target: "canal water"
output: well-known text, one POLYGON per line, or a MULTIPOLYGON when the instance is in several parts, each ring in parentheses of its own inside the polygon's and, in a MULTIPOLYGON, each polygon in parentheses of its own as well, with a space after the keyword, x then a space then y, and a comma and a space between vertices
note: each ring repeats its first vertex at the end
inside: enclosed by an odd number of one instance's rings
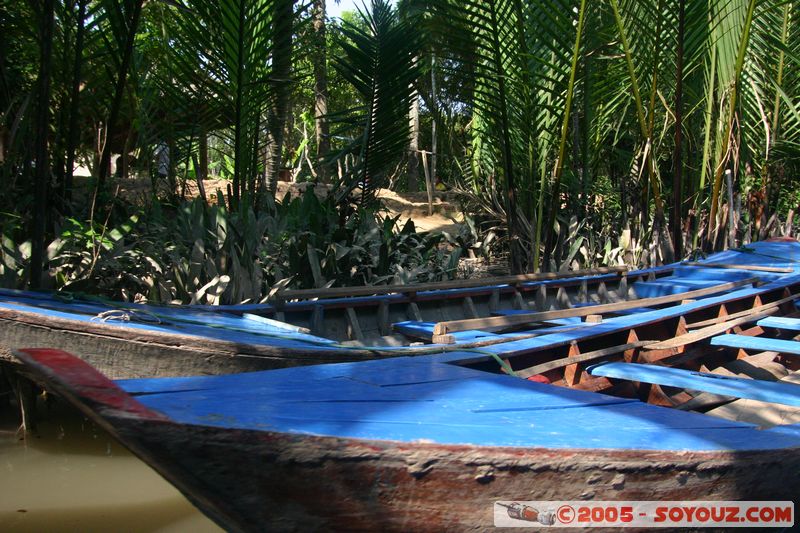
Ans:
POLYGON ((149 467, 120 445, 110 436, 71 407, 60 401, 48 406, 39 405, 40 419, 36 434, 22 439, 16 430, 18 425, 15 411, 7 405, 0 406, 0 532, 106 532, 110 531, 175 533, 189 531, 194 533, 217 532, 222 530, 196 509, 173 487, 149 467))

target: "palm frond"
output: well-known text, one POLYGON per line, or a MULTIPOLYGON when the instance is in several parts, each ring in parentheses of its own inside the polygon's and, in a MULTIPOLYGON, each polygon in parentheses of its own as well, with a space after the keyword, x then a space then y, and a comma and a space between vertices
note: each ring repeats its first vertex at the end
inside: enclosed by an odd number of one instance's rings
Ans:
POLYGON ((414 84, 421 73, 417 59, 421 53, 421 45, 409 21, 397 18, 393 7, 386 0, 373 0, 370 11, 359 10, 360 24, 347 23, 340 29, 344 38, 341 44, 344 55, 333 59, 333 64, 341 76, 353 86, 362 99, 360 105, 345 113, 331 116, 332 122, 337 129, 336 134, 351 139, 346 147, 334 156, 338 160, 350 155, 356 156, 356 163, 345 177, 338 191, 339 202, 344 201, 354 189, 361 187, 361 205, 372 203, 378 189, 385 185, 388 173, 407 150, 409 135, 408 115, 414 91, 414 84))

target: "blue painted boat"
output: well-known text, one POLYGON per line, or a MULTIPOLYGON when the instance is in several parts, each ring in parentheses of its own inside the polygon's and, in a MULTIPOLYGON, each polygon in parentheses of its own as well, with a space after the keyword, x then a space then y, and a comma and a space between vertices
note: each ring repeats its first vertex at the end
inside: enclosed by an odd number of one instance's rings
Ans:
MULTIPOLYGON (((278 292, 266 303, 223 306, 157 306, 81 298, 59 293, 39 293, 0 289, 0 357, 19 347, 56 347, 73 352, 112 378, 150 377, 230 373, 322 363, 364 360, 396 356, 412 344, 454 344, 464 347, 505 340, 503 336, 469 332, 433 337, 432 325, 441 321, 483 316, 506 309, 527 309, 529 304, 541 310, 573 306, 572 302, 636 297, 631 284, 669 274, 671 267, 631 272, 619 267, 553 274, 541 274, 399 286, 350 287, 278 292)), ((406 353, 425 352, 416 347, 406 353)))
MULTIPOLYGON (((674 280, 710 281, 713 288, 733 283, 727 290, 698 293, 695 283, 685 283, 687 299, 666 301, 673 291, 667 279, 656 280, 647 305, 632 313, 616 313, 620 308, 636 309, 637 301, 580 307, 486 317, 484 334, 516 336, 475 348, 441 345, 440 353, 226 375, 111 381, 73 355, 51 350, 22 350, 18 356, 47 385, 83 410, 180 489, 196 505, 225 529, 237 531, 355 530, 420 531, 483 529, 492 527, 495 500, 792 500, 800 491, 800 389, 796 307, 800 294, 800 243, 758 243, 747 249, 716 254, 701 266, 675 265, 674 280), (578 316, 591 321, 551 323, 578 316)), ((414 326, 453 335, 472 331, 468 319, 414 326)))

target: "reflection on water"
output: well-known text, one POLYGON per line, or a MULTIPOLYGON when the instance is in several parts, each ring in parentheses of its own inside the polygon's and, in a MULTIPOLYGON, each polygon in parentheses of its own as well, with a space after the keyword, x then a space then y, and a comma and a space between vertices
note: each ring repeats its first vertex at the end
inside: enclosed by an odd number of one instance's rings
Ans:
POLYGON ((220 532, 219 528, 195 508, 173 487, 99 428, 61 401, 47 406, 40 405, 40 421, 36 435, 22 441, 16 433, 17 423, 14 410, 7 406, 0 406, 0 531, 26 532, 57 531, 105 532, 109 531, 220 532))

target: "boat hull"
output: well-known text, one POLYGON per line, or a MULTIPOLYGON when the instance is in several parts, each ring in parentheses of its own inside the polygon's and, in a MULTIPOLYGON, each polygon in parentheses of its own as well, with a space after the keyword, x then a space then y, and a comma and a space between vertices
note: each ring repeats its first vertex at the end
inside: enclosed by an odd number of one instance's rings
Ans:
POLYGON ((82 359, 113 379, 191 375, 215 375, 325 363, 376 359, 376 355, 365 350, 353 349, 344 350, 318 348, 314 350, 229 341, 194 335, 184 335, 144 329, 136 329, 98 322, 80 321, 54 317, 43 318, 40 313, 9 309, 0 309, 0 348, 0 359, 12 364, 11 350, 22 346, 34 348, 57 346, 66 351, 79 354, 82 359))
POLYGON ((485 530, 493 526, 493 503, 502 500, 790 500, 800 493, 800 449, 757 452, 675 452, 642 450, 536 449, 357 440, 183 425, 137 417, 103 417, 92 411, 90 415, 174 484, 205 513, 227 530, 254 531, 454 531, 485 530))
MULTIPOLYGON (((388 345, 408 344, 410 339, 391 339, 393 323, 409 320, 442 321, 489 314, 495 309, 525 306, 524 299, 536 299, 538 309, 563 308, 572 300, 586 301, 603 298, 623 299, 636 294, 629 290, 628 276, 620 269, 595 269, 599 275, 587 278, 574 277, 581 272, 561 274, 567 278, 548 280, 544 286, 531 282, 517 286, 481 281, 489 285, 422 291, 425 286, 408 286, 410 292, 321 300, 314 294, 310 300, 250 306, 220 306, 212 311, 209 306, 164 307, 121 304, 116 308, 114 302, 64 301, 42 294, 0 290, 0 361, 13 362, 10 351, 20 348, 56 347, 77 355, 112 379, 225 374, 336 362, 370 360, 392 354, 379 354, 370 348, 388 345), (240 333, 253 333, 254 321, 242 319, 241 314, 250 312, 283 322, 289 329, 277 333, 277 337, 289 337, 285 342, 240 333), (161 315, 165 323, 102 322, 102 314, 115 312, 149 319, 161 315), (295 335, 291 328, 308 333, 331 344, 304 345, 304 335, 295 335), (214 324, 219 316, 231 328, 214 324)), ((656 275, 652 271, 631 273, 631 282, 656 275)), ((378 291, 386 287, 357 287, 349 290, 378 291)), ((669 267, 658 270, 660 274, 669 273, 669 267)))

